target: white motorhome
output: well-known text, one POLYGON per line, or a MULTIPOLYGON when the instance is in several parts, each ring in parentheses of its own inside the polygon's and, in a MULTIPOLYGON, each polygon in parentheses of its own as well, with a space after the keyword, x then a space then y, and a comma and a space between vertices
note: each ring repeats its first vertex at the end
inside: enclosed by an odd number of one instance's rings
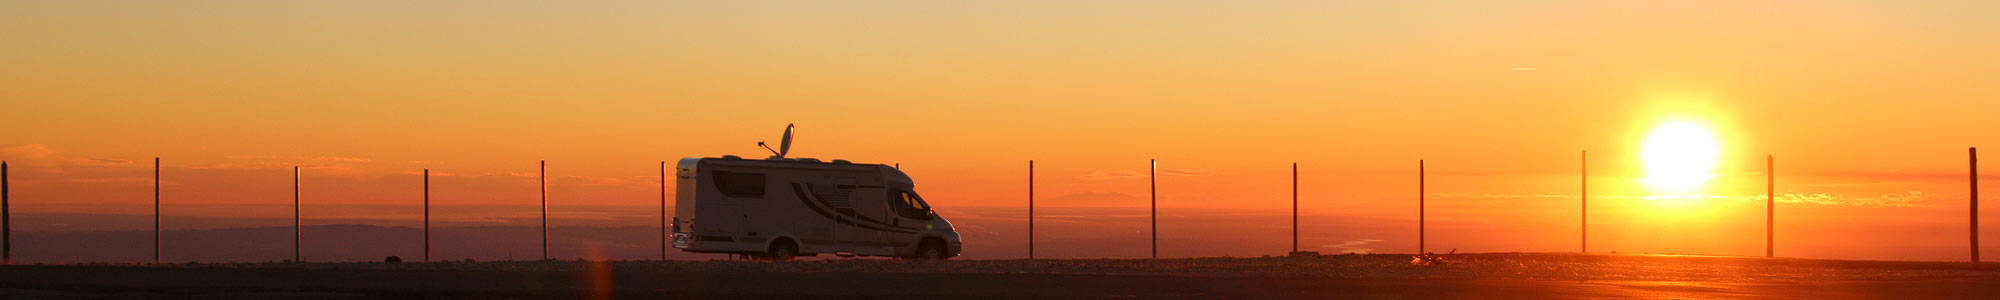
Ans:
MULTIPOLYGON (((715 158, 684 158, 677 163, 676 211, 671 226, 673 246, 687 252, 744 254, 753 257, 780 260, 823 254, 943 259, 959 255, 962 241, 949 222, 937 214, 915 191, 912 179, 892 166, 877 164, 856 164, 843 160, 824 162, 809 158, 784 158, 784 152, 772 151, 778 154, 764 160, 746 159, 731 155, 715 158)), ((784 149, 789 147, 791 129, 788 125, 784 149)))

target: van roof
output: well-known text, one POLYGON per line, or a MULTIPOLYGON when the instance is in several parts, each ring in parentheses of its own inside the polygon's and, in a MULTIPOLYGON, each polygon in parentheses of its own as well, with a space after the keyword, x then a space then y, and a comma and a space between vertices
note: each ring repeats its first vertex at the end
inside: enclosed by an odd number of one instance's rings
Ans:
POLYGON ((899 169, 883 164, 857 164, 839 160, 832 162, 823 162, 816 159, 804 158, 776 159, 764 159, 760 160, 739 158, 731 156, 723 157, 709 157, 699 158, 700 162, 749 167, 801 167, 817 169, 824 168, 832 170, 846 169, 851 171, 859 169, 880 173, 885 184, 891 187, 910 189, 914 187, 914 180, 899 169))

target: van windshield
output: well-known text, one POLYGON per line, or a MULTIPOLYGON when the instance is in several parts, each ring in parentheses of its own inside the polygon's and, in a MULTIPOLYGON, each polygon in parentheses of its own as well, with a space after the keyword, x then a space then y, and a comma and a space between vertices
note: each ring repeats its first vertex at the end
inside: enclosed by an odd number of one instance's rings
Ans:
POLYGON ((919 196, 914 191, 910 191, 909 194, 912 201, 912 207, 916 208, 920 211, 927 212, 931 211, 931 207, 919 196))
POLYGON ((917 195, 912 191, 896 191, 896 196, 891 201, 892 207, 898 215, 905 218, 918 219, 929 219, 929 215, 930 207, 917 195))

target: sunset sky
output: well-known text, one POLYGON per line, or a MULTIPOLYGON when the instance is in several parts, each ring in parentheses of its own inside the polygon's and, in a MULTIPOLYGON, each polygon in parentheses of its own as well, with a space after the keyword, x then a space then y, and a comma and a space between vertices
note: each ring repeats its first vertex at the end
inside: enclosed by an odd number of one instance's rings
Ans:
MULTIPOLYGON (((1300 163, 1305 214, 1399 220, 1414 239, 1418 160, 1429 169, 1430 219, 1482 225, 1430 237, 1484 242, 1479 251, 1575 251, 1579 151, 1590 151, 1593 250, 1762 255, 1764 156, 1777 157, 1780 251, 1807 257, 1962 260, 1965 254, 1966 147, 1984 146, 2000 158, 2000 1, 985 1, 783 2, 638 1, 624 2, 439 1, 0 1, 0 128, 0 155, 12 168, 15 213, 151 214, 151 159, 163 159, 166 215, 289 218, 291 166, 302 166, 306 219, 415 220, 423 169, 431 169, 434 203, 439 206, 504 207, 438 217, 468 222, 535 216, 537 160, 548 160, 550 202, 559 219, 593 219, 593 212, 657 210, 660 162, 689 157, 769 155, 754 143, 775 140, 788 122, 799 126, 793 156, 901 165, 931 204, 947 215, 973 207, 1024 206, 1028 159, 1037 161, 1037 204, 1052 207, 1145 207, 1147 159, 1159 159, 1161 210, 1284 213, 1289 207, 1290 163, 1300 163), (1647 183, 1641 152, 1654 130, 1672 122, 1692 123, 1715 136, 1717 164, 1695 188, 1671 192, 1647 183)), ((1017 217, 955 220, 1010 235, 1021 232, 1017 217)), ((1987 253, 2000 252, 2000 228, 1988 227, 1987 253)))

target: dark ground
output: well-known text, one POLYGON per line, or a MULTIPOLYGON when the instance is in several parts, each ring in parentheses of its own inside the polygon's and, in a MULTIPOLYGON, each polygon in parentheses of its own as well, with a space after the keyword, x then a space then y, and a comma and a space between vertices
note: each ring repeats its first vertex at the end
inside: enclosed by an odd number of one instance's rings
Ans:
POLYGON ((1350 255, 1307 258, 1210 258, 1139 260, 978 260, 949 261, 837 260, 777 263, 740 261, 516 262, 244 264, 166 265, 21 265, 0 267, 0 299, 407 299, 884 298, 964 299, 969 298, 1712 298, 1933 298, 2000 299, 2000 263, 1976 263, 1852 261, 1685 256, 1547 254, 1467 254, 1452 256, 1449 265, 1411 266, 1406 255, 1350 255))

